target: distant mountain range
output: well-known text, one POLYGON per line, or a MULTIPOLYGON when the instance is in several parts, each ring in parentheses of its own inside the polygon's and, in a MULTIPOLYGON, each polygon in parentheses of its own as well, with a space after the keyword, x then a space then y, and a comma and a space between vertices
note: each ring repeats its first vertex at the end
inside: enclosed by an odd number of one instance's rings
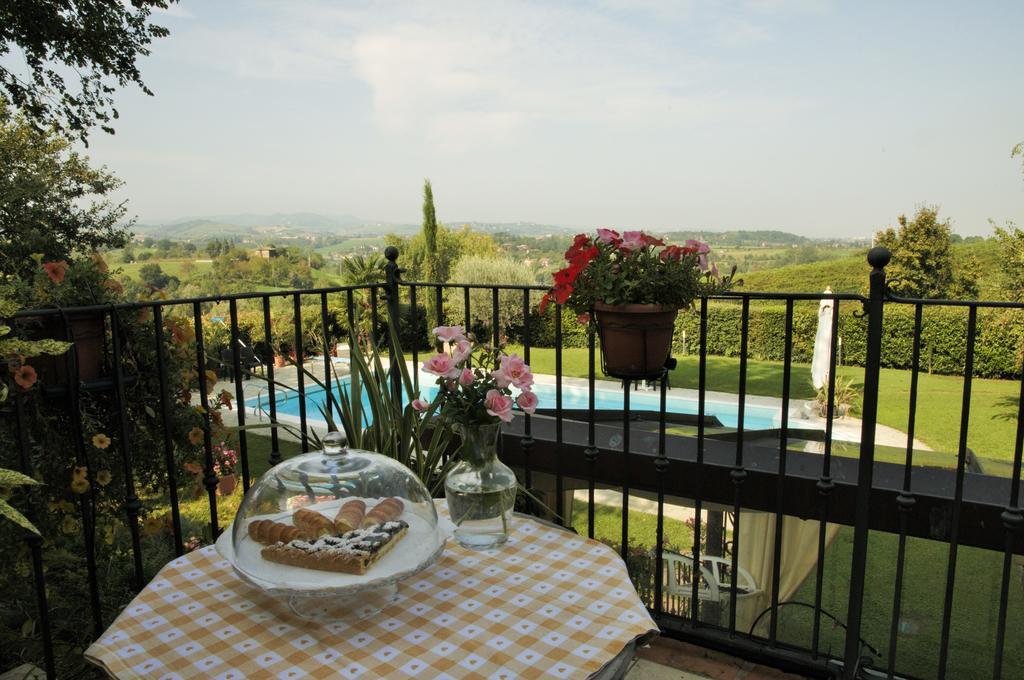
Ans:
MULTIPOLYGON (((421 229, 419 224, 393 223, 369 220, 350 215, 325 215, 313 213, 284 213, 258 214, 245 213, 228 215, 189 217, 154 223, 135 224, 134 231, 138 236, 203 242, 215 238, 227 238, 243 241, 264 241, 294 239, 317 240, 325 237, 380 236, 390 233, 408 235, 421 229)), ((670 230, 659 232, 676 241, 692 238, 711 242, 718 245, 743 246, 787 246, 826 242, 822 239, 812 239, 777 230, 670 230)), ((445 225, 451 228, 469 227, 474 230, 489 233, 508 233, 526 236, 558 235, 577 232, 582 228, 527 222, 502 223, 473 221, 446 221, 445 225)), ((828 242, 847 241, 842 239, 827 239, 828 242)))
MULTIPOLYGON (((372 221, 349 215, 334 216, 311 213, 274 213, 270 214, 241 214, 182 218, 158 223, 139 223, 134 226, 135 235, 180 240, 204 241, 215 238, 228 238, 262 240, 273 238, 303 238, 310 239, 328 235, 340 236, 398 234, 408 234, 419 230, 420 225, 372 221)), ((567 233, 572 229, 567 227, 523 222, 508 223, 470 222, 453 221, 444 223, 449 227, 460 228, 465 225, 475 230, 490 233, 507 232, 525 235, 537 235, 567 233)))

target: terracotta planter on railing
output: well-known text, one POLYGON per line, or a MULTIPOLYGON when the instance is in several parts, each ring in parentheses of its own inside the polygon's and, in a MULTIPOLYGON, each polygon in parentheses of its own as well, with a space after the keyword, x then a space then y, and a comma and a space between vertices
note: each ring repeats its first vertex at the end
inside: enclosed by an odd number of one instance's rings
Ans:
MULTIPOLYGON (((66 316, 74 346, 67 354, 56 356, 41 355, 28 360, 36 369, 42 382, 51 385, 59 385, 67 383, 67 362, 71 360, 70 352, 74 352, 77 360, 77 369, 78 379, 83 381, 95 379, 101 375, 103 366, 103 355, 106 333, 105 314, 95 312, 79 313, 68 311, 66 316)), ((40 337, 50 338, 63 341, 68 338, 64 323, 58 315, 46 318, 39 333, 40 337)))
POLYGON ((219 476, 218 480, 217 494, 221 496, 228 496, 232 494, 237 485, 237 477, 235 473, 219 476))
POLYGON ((675 321, 679 307, 645 304, 609 305, 597 302, 594 306, 596 323, 600 341, 605 373, 613 377, 635 379, 652 379, 661 375, 671 350, 675 321))

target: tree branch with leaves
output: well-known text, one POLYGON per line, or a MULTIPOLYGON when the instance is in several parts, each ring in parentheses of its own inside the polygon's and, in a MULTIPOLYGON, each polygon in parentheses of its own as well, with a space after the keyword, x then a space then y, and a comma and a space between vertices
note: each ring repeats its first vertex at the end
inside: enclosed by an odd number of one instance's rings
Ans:
POLYGON ((0 57, 8 57, 0 65, 0 85, 8 98, 38 129, 55 129, 64 135, 87 140, 89 130, 97 125, 107 133, 113 134, 112 121, 120 116, 112 98, 116 88, 135 84, 148 95, 153 94, 142 80, 137 58, 150 54, 149 46, 154 39, 168 36, 168 29, 148 22, 153 9, 166 9, 173 0, 132 0, 128 2, 105 0, 0 0, 0 57), (25 67, 17 70, 13 65, 19 55, 25 67), (68 82, 78 80, 78 88, 68 82))

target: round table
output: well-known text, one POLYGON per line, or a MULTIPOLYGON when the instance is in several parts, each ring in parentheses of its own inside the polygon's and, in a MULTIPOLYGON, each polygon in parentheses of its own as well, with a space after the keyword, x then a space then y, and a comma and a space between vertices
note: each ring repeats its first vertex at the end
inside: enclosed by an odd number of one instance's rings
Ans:
MULTIPOLYGON (((441 559, 427 570, 399 584, 398 599, 375 616, 361 620, 316 623, 294 617, 285 602, 269 597, 242 581, 211 545, 169 562, 86 652, 86 657, 116 678, 220 678, 224 680, 255 678, 490 678, 510 680, 519 677, 610 678, 623 676, 638 642, 657 632, 655 625, 636 593, 619 555, 603 544, 532 518, 516 515, 508 544, 496 550, 472 551, 450 541, 441 559)), ((448 514, 444 501, 438 501, 439 514, 448 514)))

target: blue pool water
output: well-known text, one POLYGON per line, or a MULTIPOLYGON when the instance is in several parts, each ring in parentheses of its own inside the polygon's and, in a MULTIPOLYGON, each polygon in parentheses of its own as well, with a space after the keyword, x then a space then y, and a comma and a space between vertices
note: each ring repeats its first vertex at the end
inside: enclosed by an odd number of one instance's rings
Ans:
MULTIPOLYGON (((761 430, 779 426, 779 410, 774 408, 747 404, 744 418, 744 430, 761 430)), ((736 428, 738 420, 737 404, 708 400, 705 405, 705 414, 716 416, 725 427, 736 428)), ((589 393, 588 388, 562 385, 562 409, 586 409, 589 405, 589 393)), ((278 416, 284 420, 289 417, 297 419, 299 415, 299 400, 297 394, 293 392, 278 390, 275 398, 278 416)), ((325 403, 324 390, 318 386, 307 390, 305 399, 307 419, 311 422, 323 420, 320 409, 325 403)), ((630 395, 630 409, 656 411, 660 410, 660 392, 632 391, 630 395)), ((621 390, 596 389, 595 394, 595 409, 621 410, 623 406, 623 395, 621 390)), ((668 396, 667 409, 671 413, 696 414, 698 410, 697 400, 678 396, 668 396)), ((539 408, 556 408, 556 390, 553 384, 536 384, 533 389, 539 399, 539 408)), ((267 397, 248 399, 247 404, 251 409, 268 410, 267 397)), ((421 396, 428 401, 436 395, 437 385, 421 385, 421 396)), ((341 386, 333 385, 334 389, 348 389, 348 379, 342 379, 341 386)), ((364 393, 364 409, 370 409, 364 393)))

